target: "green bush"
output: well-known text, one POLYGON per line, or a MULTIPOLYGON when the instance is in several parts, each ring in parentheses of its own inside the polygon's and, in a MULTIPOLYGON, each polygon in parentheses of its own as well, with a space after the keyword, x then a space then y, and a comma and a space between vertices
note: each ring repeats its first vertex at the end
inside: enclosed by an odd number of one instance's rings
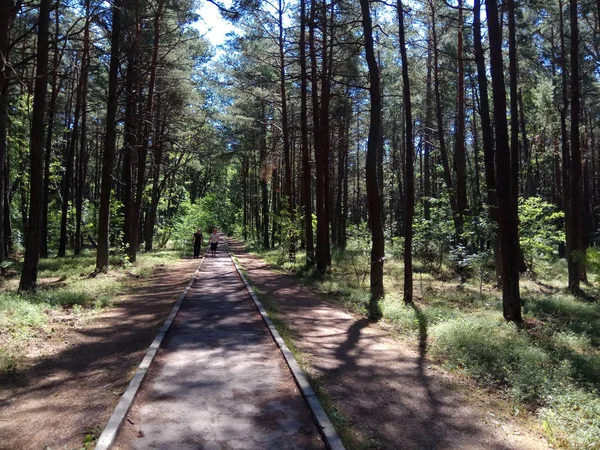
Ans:
POLYGON ((558 209, 555 205, 545 202, 539 197, 519 198, 519 231, 520 245, 529 269, 534 273, 534 262, 542 261, 546 261, 557 258, 559 255, 558 249, 560 244, 565 242, 564 221, 564 213, 558 209))

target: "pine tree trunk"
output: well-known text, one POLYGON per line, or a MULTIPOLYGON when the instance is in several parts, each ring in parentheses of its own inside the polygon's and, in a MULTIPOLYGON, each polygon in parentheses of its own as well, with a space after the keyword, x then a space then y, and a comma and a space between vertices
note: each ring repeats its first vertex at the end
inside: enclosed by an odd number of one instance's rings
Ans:
POLYGON ((96 266, 96 271, 107 271, 109 264, 109 243, 110 209, 116 138, 116 117, 118 102, 118 76, 121 33, 121 16, 122 0, 114 0, 112 10, 112 24, 111 53, 108 84, 108 92, 106 126, 105 145, 103 158, 98 231, 98 242, 96 266))
POLYGON ((454 184, 452 178, 449 162, 444 132, 442 107, 440 90, 439 57, 436 24, 437 20, 435 7, 433 1, 429 0, 430 7, 431 25, 433 44, 434 89, 436 105, 436 111, 437 127, 440 155, 442 160, 443 170, 443 176, 448 190, 450 202, 455 228, 457 239, 461 232, 461 228, 457 213, 457 204, 454 184))
POLYGON ((371 259, 370 288, 369 317, 377 321, 382 315, 379 302, 384 296, 383 271, 385 244, 382 222, 382 200, 377 177, 377 159, 379 148, 379 140, 381 136, 381 119, 382 109, 379 67, 374 52, 373 31, 369 4, 369 0, 361 0, 362 23, 364 34, 366 59, 368 64, 370 84, 369 90, 371 111, 366 164, 366 181, 369 211, 369 220, 372 238, 371 259))
POLYGON ((432 192, 431 187, 431 156, 433 135, 432 110, 433 106, 432 79, 432 60, 433 58, 432 43, 428 41, 427 58, 427 84, 426 89, 425 134, 424 153, 423 157, 424 161, 423 168, 424 185, 423 193, 424 199, 423 203, 424 211, 424 218, 429 221, 431 216, 430 212, 432 192))
POLYGON ((489 219, 494 229, 491 237, 495 263, 496 275, 496 281, 498 286, 502 286, 502 277, 501 258, 499 246, 499 239, 497 234, 498 216, 496 189, 495 157, 494 140, 490 118, 488 83, 484 52, 481 37, 481 21, 480 17, 481 7, 480 0, 474 0, 474 19, 473 24, 475 57, 477 68, 477 74, 479 89, 480 115, 484 156, 484 166, 489 219))
POLYGON ((282 107, 281 112, 283 143, 285 171, 284 195, 287 200, 290 219, 294 220, 293 214, 294 202, 292 195, 292 183, 290 155, 290 139, 287 104, 286 78, 285 63, 285 49, 283 17, 284 9, 283 0, 279 0, 278 15, 279 38, 278 42, 279 46, 279 63, 280 87, 281 103, 282 107))
POLYGON ((77 170, 76 203, 76 214, 74 254, 79 256, 81 253, 83 240, 81 228, 82 226, 83 198, 87 172, 87 109, 87 100, 88 80, 89 62, 90 40, 89 36, 90 32, 90 0, 85 0, 86 19, 84 33, 81 78, 82 76, 82 85, 81 87, 82 101, 81 135, 79 153, 77 160, 77 170))
POLYGON ((455 145, 455 155, 454 162, 456 173, 456 229, 458 241, 462 241, 462 237, 464 226, 464 217, 466 213, 467 207, 466 170, 465 126, 465 97, 464 74, 463 45, 463 9, 462 0, 458 0, 458 35, 457 52, 458 64, 457 97, 457 127, 455 145))
POLYGON ((502 265, 503 313, 505 320, 517 323, 522 323, 519 283, 518 223, 512 203, 510 178, 511 170, 511 158, 506 111, 506 92, 503 67, 501 29, 499 23, 497 0, 486 0, 486 7, 488 23, 490 50, 490 69, 491 69, 496 131, 496 149, 495 153, 499 232, 499 242, 502 265))
POLYGON ((62 257, 66 256, 68 215, 73 181, 74 163, 76 150, 78 141, 79 123, 83 99, 82 97, 83 81, 83 72, 81 70, 77 87, 73 125, 70 133, 65 162, 66 171, 63 180, 63 185, 61 219, 59 243, 58 253, 57 257, 62 257))
POLYGON ((55 25, 52 74, 51 89, 51 97, 48 110, 48 126, 46 140, 46 147, 44 167, 43 196, 42 228, 41 235, 41 249, 40 254, 42 258, 48 258, 48 215, 50 191, 50 169, 56 109, 56 104, 62 81, 59 84, 58 75, 58 67, 61 59, 59 55, 58 41, 59 31, 60 4, 58 0, 55 6, 55 25))
POLYGON ((6 258, 6 235, 5 230, 7 223, 5 219, 5 210, 9 207, 6 202, 7 192, 7 181, 8 177, 7 166, 7 151, 8 107, 8 85, 10 69, 6 66, 9 60, 10 40, 10 31, 17 13, 20 9, 21 1, 7 0, 0 0, 0 54, 4 56, 0 58, 0 263, 6 258))
POLYGON ((43 183, 34 181, 43 179, 44 141, 44 125, 48 74, 50 5, 50 0, 41 0, 39 11, 37 43, 36 70, 32 119, 32 128, 30 142, 30 148, 31 162, 30 177, 32 181, 30 189, 29 227, 26 239, 24 262, 20 280, 19 291, 27 291, 35 289, 37 281, 41 243, 41 234, 43 199, 43 183))
POLYGON ((583 228, 581 220, 583 216, 582 187, 581 179, 582 175, 582 163, 579 130, 580 97, 579 52, 578 9, 578 0, 570 0, 571 44, 570 53, 571 61, 571 157, 569 170, 570 180, 570 191, 569 214, 567 232, 568 286, 570 292, 577 295, 581 294, 580 282, 583 269, 582 258, 585 251, 583 239, 583 228))
POLYGON ((145 181, 146 163, 150 140, 151 126, 154 122, 152 119, 154 104, 154 96, 156 81, 156 75, 158 59, 158 53, 160 41, 160 29, 161 19, 163 12, 163 2, 159 0, 157 6, 156 13, 154 19, 154 31, 153 50, 150 68, 150 76, 148 88, 148 94, 144 115, 144 123, 142 136, 143 140, 141 148, 138 153, 136 185, 135 196, 133 202, 130 236, 128 251, 129 261, 135 262, 137 253, 140 230, 141 207, 145 181))
MULTIPOLYGON (((404 10, 401 0, 398 0, 398 9, 400 49, 402 64, 403 94, 403 100, 405 112, 406 148, 405 190, 406 204, 404 215, 405 223, 404 228, 405 234, 404 257, 404 286, 403 299, 406 304, 413 304, 413 281, 412 258, 412 243, 413 233, 412 229, 415 205, 414 200, 414 149, 411 95, 409 73, 404 24, 404 10)), ((463 43, 460 37, 459 42, 463 43)))

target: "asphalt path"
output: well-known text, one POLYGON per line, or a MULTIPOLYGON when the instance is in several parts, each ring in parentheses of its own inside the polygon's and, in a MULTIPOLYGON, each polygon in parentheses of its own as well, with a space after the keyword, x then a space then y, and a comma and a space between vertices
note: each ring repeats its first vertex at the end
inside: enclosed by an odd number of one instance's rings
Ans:
POLYGON ((257 311, 222 242, 215 257, 207 256, 196 279, 175 320, 137 396, 113 448, 124 449, 310 449, 324 448, 306 405, 294 382, 280 352, 257 311))

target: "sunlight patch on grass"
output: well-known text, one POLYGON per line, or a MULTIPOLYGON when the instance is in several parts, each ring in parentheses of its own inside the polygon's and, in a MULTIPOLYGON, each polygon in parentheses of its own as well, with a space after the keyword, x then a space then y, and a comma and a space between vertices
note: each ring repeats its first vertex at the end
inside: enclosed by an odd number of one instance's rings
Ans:
POLYGON ((106 274, 99 274, 93 277, 88 276, 95 270, 95 256, 90 254, 79 257, 54 258, 41 260, 39 273, 40 285, 36 291, 21 294, 16 291, 17 280, 13 280, 14 288, 10 289, 6 283, 0 294, 0 354, 0 371, 12 370, 16 364, 22 344, 47 326, 54 311, 69 310, 75 318, 112 305, 116 296, 126 293, 131 285, 127 280, 127 272, 132 271, 149 276, 156 265, 171 263, 179 259, 177 252, 158 252, 149 254, 140 254, 136 265, 126 264, 121 256, 111 256, 112 269, 106 274))

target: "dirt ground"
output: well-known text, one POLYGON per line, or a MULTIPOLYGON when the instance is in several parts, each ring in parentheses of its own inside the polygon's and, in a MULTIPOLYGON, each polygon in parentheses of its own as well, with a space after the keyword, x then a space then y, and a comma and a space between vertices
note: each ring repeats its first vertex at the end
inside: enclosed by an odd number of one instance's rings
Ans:
POLYGON ((27 361, 17 373, 9 377, 0 378, 0 450, 34 450, 82 449, 86 434, 99 435, 149 345, 196 268, 199 260, 187 259, 156 270, 152 277, 139 284, 133 294, 120 297, 113 307, 85 319, 75 319, 66 311, 56 313, 52 320, 54 332, 34 339, 28 343, 27 361))
MULTIPOLYGON (((262 260, 245 252, 241 244, 230 241, 230 247, 247 273, 253 285, 276 306, 278 315, 292 331, 296 347, 308 359, 313 377, 318 378, 321 387, 331 399, 351 430, 357 448, 417 450, 438 449, 506 450, 511 449, 537 450, 550 448, 530 417, 515 419, 506 403, 433 365, 426 357, 424 344, 415 349, 406 343, 393 338, 383 327, 344 311, 301 284, 294 277, 272 271, 262 260)), ((426 329, 421 336, 422 345, 427 341, 426 329)))

